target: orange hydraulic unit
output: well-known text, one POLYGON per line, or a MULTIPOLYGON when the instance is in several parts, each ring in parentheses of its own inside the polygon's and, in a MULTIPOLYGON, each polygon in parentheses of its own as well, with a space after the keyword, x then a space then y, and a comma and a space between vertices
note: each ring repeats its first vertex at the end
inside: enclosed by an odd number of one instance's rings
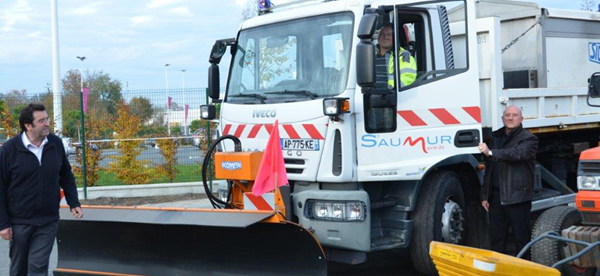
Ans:
POLYGON ((263 156, 263 152, 253 151, 255 152, 219 152, 215 153, 215 176, 217 179, 238 180, 242 180, 251 181, 255 180, 263 156))
MULTIPOLYGON (((577 207, 581 213, 585 224, 592 225, 600 225, 600 190, 579 190, 576 196, 576 203, 577 207)), ((586 166, 596 165, 600 169, 600 146, 595 148, 589 149, 581 153, 580 158, 580 167, 582 162, 589 164, 586 166)))

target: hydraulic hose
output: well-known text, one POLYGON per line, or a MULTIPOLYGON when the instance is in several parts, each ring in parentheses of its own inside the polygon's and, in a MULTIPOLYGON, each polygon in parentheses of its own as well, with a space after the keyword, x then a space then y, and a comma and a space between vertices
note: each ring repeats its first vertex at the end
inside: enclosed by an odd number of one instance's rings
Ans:
POLYGON ((241 141, 236 137, 232 135, 225 135, 216 139, 211 145, 208 149, 203 160, 202 169, 202 179, 205 192, 214 209, 222 209, 223 204, 227 208, 233 209, 236 207, 231 204, 227 202, 221 200, 213 194, 210 190, 208 186, 207 179, 207 174, 208 168, 213 151, 217 148, 218 144, 222 141, 228 139, 232 140, 234 143, 234 152, 242 152, 241 141))

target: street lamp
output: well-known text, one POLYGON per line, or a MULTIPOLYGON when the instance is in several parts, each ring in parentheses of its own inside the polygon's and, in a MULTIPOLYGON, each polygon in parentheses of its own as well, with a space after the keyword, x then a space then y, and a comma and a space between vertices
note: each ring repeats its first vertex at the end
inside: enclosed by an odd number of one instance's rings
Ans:
POLYGON ((76 58, 81 61, 80 72, 80 82, 81 86, 80 101, 80 112, 81 132, 80 143, 82 151, 82 157, 83 179, 84 197, 87 201, 87 169, 85 139, 85 131, 83 98, 83 61, 87 58, 78 56, 76 58))
POLYGON ((183 96, 184 116, 184 135, 188 135, 187 116, 186 111, 186 103, 185 84, 185 75, 186 69, 183 69, 181 70, 182 74, 182 78, 183 96))
POLYGON ((166 89, 166 93, 167 99, 166 97, 167 103, 167 118, 166 122, 167 124, 168 135, 171 136, 170 124, 169 122, 170 110, 169 99, 169 95, 168 80, 167 67, 171 65, 171 64, 168 63, 164 65, 165 71, 166 89))

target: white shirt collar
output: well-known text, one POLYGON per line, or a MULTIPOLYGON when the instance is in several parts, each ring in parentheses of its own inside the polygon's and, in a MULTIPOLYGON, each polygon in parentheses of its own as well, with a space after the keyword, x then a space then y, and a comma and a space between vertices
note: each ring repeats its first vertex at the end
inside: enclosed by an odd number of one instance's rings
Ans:
MULTIPOLYGON (((26 134, 26 132, 22 132, 22 135, 21 135, 23 143, 25 147, 25 148, 29 148, 30 144, 33 147, 38 148, 40 148, 39 147, 35 146, 28 138, 26 134)), ((48 143, 48 141, 47 137, 44 137, 44 139, 40 145, 40 146, 41 147, 48 143)))

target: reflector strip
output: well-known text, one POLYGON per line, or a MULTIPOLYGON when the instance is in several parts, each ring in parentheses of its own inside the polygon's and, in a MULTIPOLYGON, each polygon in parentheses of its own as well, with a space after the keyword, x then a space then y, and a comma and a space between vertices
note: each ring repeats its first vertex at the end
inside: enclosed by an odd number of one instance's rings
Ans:
POLYGON ((259 131, 263 125, 261 124, 257 124, 253 126, 248 136, 248 138, 255 138, 257 135, 259 131))
POLYGON ((291 125, 282 125, 284 129, 287 133, 290 138, 293 139, 299 139, 301 138, 295 130, 293 126, 291 125))
POLYGON ((237 138, 241 137, 241 135, 246 125, 244 124, 240 124, 237 128, 235 132, 234 136, 239 137, 237 138))
POLYGON ((323 140, 324 138, 319 132, 314 125, 308 124, 303 124, 303 126, 310 136, 310 137, 314 139, 318 139, 323 140))
POLYGON ((475 106, 471 107, 463 107, 463 111, 464 109, 476 122, 481 123, 481 111, 479 107, 475 106))
POLYGON ((412 126, 426 126, 427 124, 419 117, 412 111, 408 110, 404 110, 402 111, 398 111, 398 114, 412 126))
POLYGON ((244 210, 266 210, 270 211, 274 210, 274 195, 271 193, 267 193, 262 196, 255 196, 251 193, 244 193, 244 210))
POLYGON ((495 268, 496 264, 482 261, 475 259, 473 261, 473 267, 477 269, 489 272, 495 272, 495 268))
POLYGON ((229 124, 225 125, 225 126, 223 130, 223 135, 228 135, 231 128, 231 126, 232 125, 229 124))
POLYGON ((443 108, 439 108, 437 109, 429 109, 431 113, 439 119, 442 123, 446 125, 451 124, 460 124, 460 122, 445 109, 443 108))

